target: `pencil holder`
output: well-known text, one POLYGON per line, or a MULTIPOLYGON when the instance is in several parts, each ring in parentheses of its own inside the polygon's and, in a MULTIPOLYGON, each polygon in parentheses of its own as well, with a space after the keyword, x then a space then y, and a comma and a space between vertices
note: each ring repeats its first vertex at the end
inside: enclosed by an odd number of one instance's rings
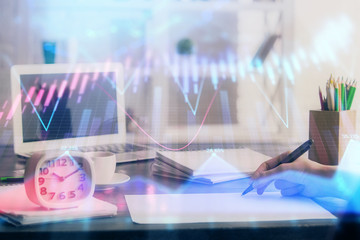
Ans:
POLYGON ((310 159, 322 164, 333 165, 337 165, 341 159, 350 140, 356 133, 356 111, 351 110, 343 111, 331 111, 311 110, 309 114, 309 137, 313 139, 314 143, 309 150, 309 159, 310 159))

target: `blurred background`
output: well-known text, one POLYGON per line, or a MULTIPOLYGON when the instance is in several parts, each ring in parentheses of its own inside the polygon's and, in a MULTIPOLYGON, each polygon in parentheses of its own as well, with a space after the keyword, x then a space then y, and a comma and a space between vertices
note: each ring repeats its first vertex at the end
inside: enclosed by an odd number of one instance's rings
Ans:
MULTIPOLYGON (((360 3, 356 0, 316 0, 159 0, 76 0, 72 1, 50 0, 37 1, 25 0, 0 0, 0 20, 2 28, 0 34, 0 135, 2 143, 12 140, 12 117, 9 113, 12 107, 10 69, 13 64, 37 64, 103 62, 121 62, 124 66, 124 87, 121 91, 125 96, 127 110, 147 133, 160 142, 188 142, 196 136, 195 141, 208 142, 218 141, 229 142, 300 142, 308 137, 308 110, 320 109, 318 90, 319 86, 325 91, 325 83, 331 75, 357 80, 360 73, 359 62, 360 36, 358 32, 360 3)), ((128 129, 140 142, 151 142, 150 138, 129 121, 128 129)), ((359 97, 355 96, 352 109, 358 110, 359 97)))

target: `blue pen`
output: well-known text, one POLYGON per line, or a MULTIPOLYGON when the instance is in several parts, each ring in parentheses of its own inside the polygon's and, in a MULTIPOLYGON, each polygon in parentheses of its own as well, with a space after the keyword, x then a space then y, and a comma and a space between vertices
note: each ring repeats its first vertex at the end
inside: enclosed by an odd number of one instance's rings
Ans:
MULTIPOLYGON (((308 151, 313 143, 313 139, 309 139, 301 145, 291 153, 284 158, 283 160, 278 163, 275 167, 279 166, 280 164, 289 163, 290 163, 294 161, 307 151, 308 151)), ((252 183, 251 183, 249 187, 242 193, 242 196, 248 193, 254 189, 252 183)))

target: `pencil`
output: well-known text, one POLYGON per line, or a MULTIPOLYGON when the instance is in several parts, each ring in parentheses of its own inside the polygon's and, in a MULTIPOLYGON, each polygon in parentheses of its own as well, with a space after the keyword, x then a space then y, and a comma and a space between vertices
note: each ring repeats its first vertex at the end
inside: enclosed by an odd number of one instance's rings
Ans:
POLYGON ((345 93, 346 95, 345 90, 345 85, 342 77, 341 84, 341 104, 342 102, 341 106, 341 110, 346 110, 345 104, 346 106, 345 100, 346 98, 345 93))
POLYGON ((335 110, 335 90, 333 84, 330 84, 329 88, 330 96, 331 107, 329 109, 333 111, 335 110))
POLYGON ((350 110, 351 108, 351 107, 355 93, 356 89, 356 85, 354 84, 350 86, 349 94, 348 99, 348 103, 347 110, 350 110))
POLYGON ((326 94, 327 106, 327 110, 332 110, 331 99, 330 90, 330 86, 329 81, 326 85, 326 94))
POLYGON ((349 96, 350 83, 348 78, 346 81, 345 87, 346 85, 346 96, 349 96))
POLYGON ((329 110, 327 100, 324 96, 323 99, 324 110, 328 111, 329 110))
POLYGON ((324 104, 323 100, 322 93, 320 86, 319 87, 319 96, 320 100, 321 110, 324 110, 324 104))
POLYGON ((342 109, 342 101, 341 82, 339 76, 337 81, 338 89, 338 102, 339 106, 338 107, 338 111, 341 111, 342 109))
POLYGON ((334 101, 335 109, 333 110, 338 111, 339 111, 339 93, 338 86, 339 85, 335 84, 334 91, 334 101))

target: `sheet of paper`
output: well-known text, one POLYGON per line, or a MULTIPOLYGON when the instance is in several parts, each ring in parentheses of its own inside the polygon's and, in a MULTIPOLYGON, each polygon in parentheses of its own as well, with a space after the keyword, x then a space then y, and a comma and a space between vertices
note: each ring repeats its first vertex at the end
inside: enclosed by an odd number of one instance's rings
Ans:
POLYGON ((259 196, 255 193, 250 193, 244 196, 239 193, 199 194, 170 194, 148 195, 126 195, 125 197, 133 222, 141 224, 167 224, 188 223, 211 222, 238 222, 261 221, 275 221, 317 219, 336 219, 333 215, 310 199, 303 197, 282 197, 277 191, 259 196))

